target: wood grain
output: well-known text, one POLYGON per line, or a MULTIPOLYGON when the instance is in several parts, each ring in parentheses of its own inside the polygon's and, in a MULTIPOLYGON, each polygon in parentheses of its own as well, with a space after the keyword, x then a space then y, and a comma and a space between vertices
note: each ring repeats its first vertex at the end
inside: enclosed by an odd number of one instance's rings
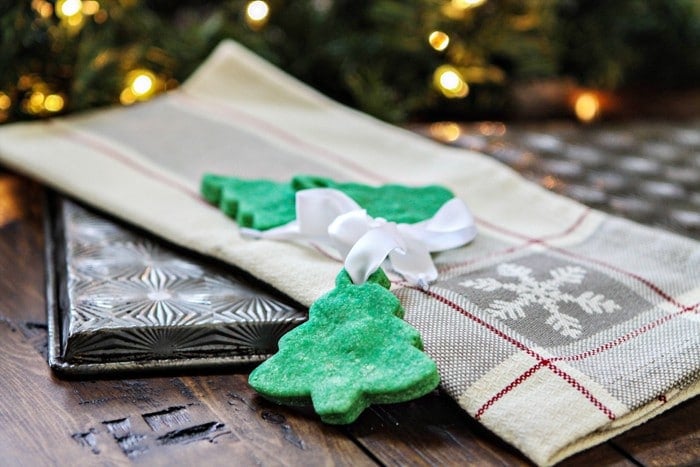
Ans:
POLYGON ((0 394, 2 394, 2 408, 0 412, 0 450, 3 460, 8 465, 19 465, 28 460, 55 459, 56 448, 55 443, 61 439, 61 457, 66 461, 72 458, 80 458, 83 454, 81 448, 69 440, 78 423, 71 412, 62 402, 70 398, 70 389, 53 381, 46 366, 37 365, 43 358, 29 345, 23 341, 21 333, 6 323, 0 323, 0 338, 2 342, 0 349, 0 366, 2 373, 0 380, 0 394))
POLYGON ((529 465, 528 461, 519 453, 462 412, 455 402, 438 392, 434 391, 420 399, 406 403, 376 406, 365 412, 357 422, 349 427, 350 434, 355 437, 384 464, 389 465, 505 465, 529 465))
POLYGON ((643 465, 654 466, 682 466, 700 465, 700 400, 696 399, 688 401, 677 406, 642 425, 619 436, 613 440, 614 445, 626 452, 643 465))
POLYGON ((44 296, 43 240, 42 217, 42 188, 37 184, 3 171, 0 167, 0 279, 0 316, 18 323, 45 323, 44 296))

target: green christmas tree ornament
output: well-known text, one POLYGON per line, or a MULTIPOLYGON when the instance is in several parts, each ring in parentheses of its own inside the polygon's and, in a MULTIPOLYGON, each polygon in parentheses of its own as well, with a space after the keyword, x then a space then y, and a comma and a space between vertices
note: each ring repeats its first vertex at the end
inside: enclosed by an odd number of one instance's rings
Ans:
POLYGON ((332 424, 345 424, 353 422, 370 404, 402 402, 422 396, 437 387, 439 380, 436 364, 422 351, 422 343, 419 333, 402 319, 404 312, 399 300, 389 291, 389 280, 380 268, 364 284, 354 285, 346 271, 342 270, 336 280, 336 287, 315 302, 309 312, 309 320, 284 336, 279 343, 279 352, 255 369, 250 375, 249 383, 256 391, 275 402, 291 405, 306 405, 311 403, 324 422, 332 424))
POLYGON ((282 225, 295 219, 295 192, 289 183, 281 183, 263 179, 248 180, 239 178, 205 174, 202 179, 200 190, 203 197, 209 202, 218 206, 228 216, 234 219, 242 227, 252 228, 258 230, 265 230, 282 225))
POLYGON ((411 224, 427 219, 433 216, 443 204, 453 198, 454 194, 444 186, 432 185, 418 187, 393 184, 374 186, 357 183, 339 183, 327 178, 308 176, 298 176, 293 178, 292 185, 295 191, 311 188, 332 188, 343 192, 364 208, 371 217, 378 218, 383 218, 391 222, 411 224))
POLYGON ((339 183, 327 178, 315 176, 296 176, 288 183, 260 179, 252 180, 210 174, 206 174, 202 179, 200 191, 203 197, 211 203, 217 205, 227 215, 236 220, 239 226, 260 230, 266 230, 283 225, 295 219, 295 195, 297 191, 314 188, 331 188, 341 191, 358 203, 372 217, 385 219, 391 222, 412 224, 428 219, 436 213, 443 204, 454 197, 453 193, 445 187, 434 185, 416 187, 393 184, 378 186, 373 186, 357 183, 339 183))

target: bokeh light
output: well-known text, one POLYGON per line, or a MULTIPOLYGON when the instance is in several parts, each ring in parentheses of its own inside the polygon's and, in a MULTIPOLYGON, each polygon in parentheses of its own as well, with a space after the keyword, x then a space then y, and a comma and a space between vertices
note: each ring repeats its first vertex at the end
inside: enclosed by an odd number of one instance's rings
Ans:
POLYGON ((248 3, 246 7, 245 16, 246 22, 248 26, 255 30, 259 29, 267 23, 270 11, 269 5, 264 0, 255 0, 248 3))
POLYGON ((464 98, 469 92, 469 87, 458 70, 449 65, 442 65, 435 70, 433 77, 433 81, 436 88, 441 91, 443 95, 449 98, 464 98))
POLYGON ((575 99, 574 110, 577 118, 584 123, 590 122, 596 119, 600 114, 600 101, 594 93, 590 92, 583 92, 575 99))
POLYGON ((449 36, 445 33, 441 31, 433 31, 429 36, 428 41, 431 46, 437 51, 442 51, 446 49, 449 44, 450 40, 449 36))

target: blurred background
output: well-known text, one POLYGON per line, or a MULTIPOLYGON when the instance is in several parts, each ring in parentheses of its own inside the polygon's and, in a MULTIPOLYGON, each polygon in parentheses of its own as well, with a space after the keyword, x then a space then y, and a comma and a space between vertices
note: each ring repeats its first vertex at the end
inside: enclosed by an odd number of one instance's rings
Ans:
POLYGON ((0 0, 0 122, 40 119, 105 106, 132 106, 179 86, 198 67, 220 41, 230 37, 335 100, 450 145, 482 152, 509 166, 537 184, 600 210, 700 239, 700 0, 202 0, 22 0, 0 0))
POLYGON ((453 120, 572 118, 584 122, 630 116, 685 117, 700 113, 700 0, 380 0, 210 0, 206 1, 130 0, 3 0, 0 9, 0 121, 6 122, 46 117, 111 104, 130 105, 180 85, 223 38, 232 38, 330 97, 387 121, 398 123, 453 120))

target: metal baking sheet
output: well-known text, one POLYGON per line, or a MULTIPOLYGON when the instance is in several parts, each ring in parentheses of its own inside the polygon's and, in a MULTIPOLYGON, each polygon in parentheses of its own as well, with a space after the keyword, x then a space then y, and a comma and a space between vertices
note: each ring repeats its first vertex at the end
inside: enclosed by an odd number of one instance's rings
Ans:
POLYGON ((262 289, 231 268, 167 245, 147 234, 125 226, 63 197, 53 195, 47 211, 47 292, 50 366, 61 373, 90 374, 120 371, 159 370, 224 366, 261 361, 276 351, 279 338, 291 329, 306 320, 305 310, 289 300, 262 289))

